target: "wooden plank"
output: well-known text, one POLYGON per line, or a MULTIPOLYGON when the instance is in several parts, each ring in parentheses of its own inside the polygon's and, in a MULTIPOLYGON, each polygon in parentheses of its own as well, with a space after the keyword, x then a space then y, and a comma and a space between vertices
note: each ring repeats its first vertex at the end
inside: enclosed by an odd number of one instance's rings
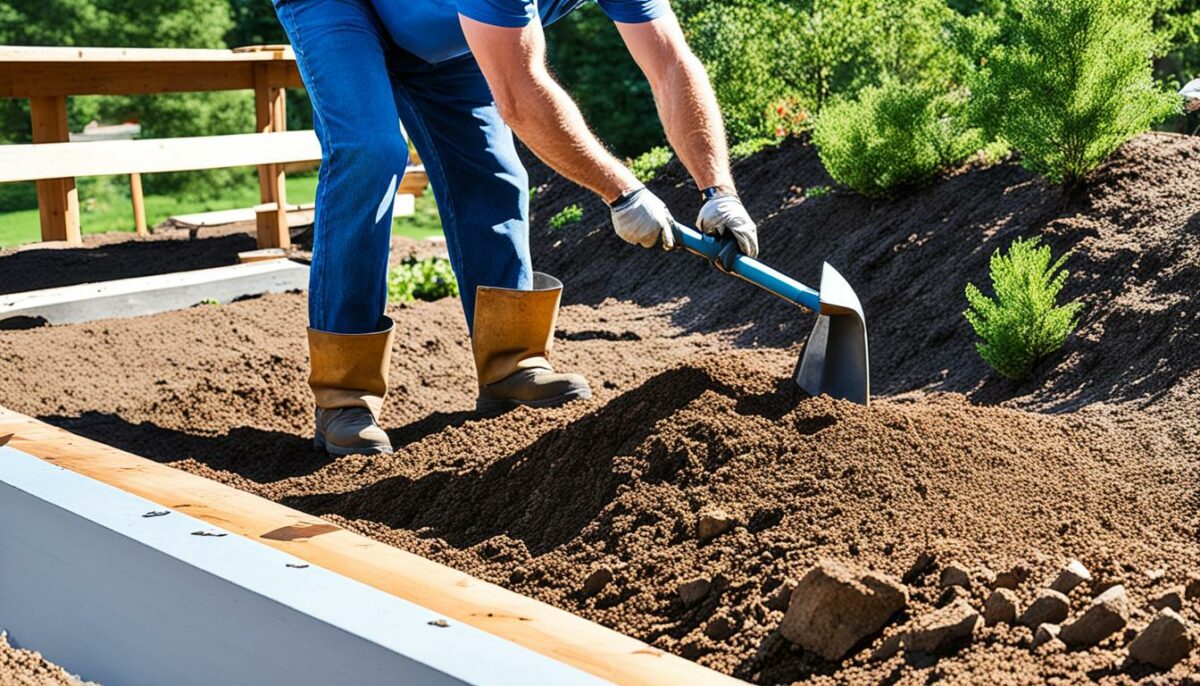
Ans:
MULTIPOLYGON (((30 97, 68 95, 123 95, 252 89, 254 85, 253 61, 226 61, 208 62, 186 61, 151 62, 0 62, 0 97, 30 97)), ((294 62, 285 62, 272 72, 277 87, 303 87, 302 81, 294 62)))
MULTIPOLYGON (((259 248, 289 248, 290 244, 286 208, 286 177, 282 166, 277 164, 259 165, 258 169, 260 184, 260 202, 274 207, 269 213, 261 209, 257 211, 257 244, 259 248)), ((255 81, 256 129, 259 133, 283 132, 286 128, 286 102, 284 89, 272 86, 271 71, 275 65, 267 63, 254 64, 255 81)))
POLYGON ((397 190, 397 194, 405 194, 417 196, 423 196, 430 181, 423 165, 419 167, 411 167, 406 170, 397 190))
MULTIPOLYGON (((78 196, 73 172, 55 172, 38 176, 37 190, 42 241, 65 241, 69 244, 81 244, 78 196)), ((60 145, 69 140, 69 132, 67 114, 67 100, 65 96, 31 98, 32 135, 35 144, 53 144, 60 145)))
POLYGON ((454 621, 465 623, 615 683, 635 685, 686 684, 697 686, 743 683, 598 625, 570 613, 520 595, 400 549, 367 538, 292 509, 224 485, 159 464, 70 433, 10 410, 0 408, 0 435, 12 433, 11 446, 55 464, 262 543, 427 608, 454 621), (281 529, 308 529, 317 523, 323 533, 309 537, 267 536, 281 529))
POLYGON ((294 61, 294 54, 289 46, 254 46, 232 50, 226 49, 133 48, 25 46, 0 46, 0 67, 5 63, 61 63, 76 65, 87 63, 130 62, 150 63, 187 62, 207 63, 285 61, 294 61))
POLYGON ((321 159, 320 145, 313 131, 296 131, 265 134, 244 134, 186 138, 0 145, 0 183, 51 178, 193 170, 317 160, 321 159))
POLYGON ((136 233, 140 236, 148 236, 148 231, 144 203, 144 198, 141 175, 140 173, 131 173, 130 180, 131 199, 136 233))

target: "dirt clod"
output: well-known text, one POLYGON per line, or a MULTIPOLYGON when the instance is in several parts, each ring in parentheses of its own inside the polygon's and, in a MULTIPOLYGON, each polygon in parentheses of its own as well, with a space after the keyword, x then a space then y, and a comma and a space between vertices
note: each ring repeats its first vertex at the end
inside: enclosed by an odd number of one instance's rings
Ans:
POLYGON ((1129 645, 1129 655, 1131 659, 1166 670, 1170 669, 1190 654, 1196 643, 1196 636, 1189 630, 1185 621, 1175 610, 1164 608, 1158 612, 1148 626, 1140 632, 1129 645))
POLYGON ((705 626, 704 632, 707 637, 713 640, 724 640, 730 637, 735 631, 735 623, 731 618, 724 614, 720 614, 711 619, 705 626))
POLYGON ((908 631, 903 641, 905 648, 911 651, 926 653, 938 653, 973 639, 977 630, 983 626, 983 620, 979 613, 964 599, 959 599, 950 604, 920 617, 908 631))
POLYGON ((1015 590, 1025 582, 1030 575, 1030 570, 1025 564, 1017 564, 1006 570, 997 573, 994 581, 992 585, 993 588, 1001 588, 1015 590))
POLYGON ((1129 620, 1130 603, 1124 587, 1120 584, 1111 587, 1095 598, 1081 615, 1069 622, 1063 624, 1060 637, 1068 646, 1075 647, 1092 646, 1124 628, 1129 620))
POLYGON ((793 592, 798 583, 793 579, 786 579, 774 589, 764 601, 764 605, 769 609, 777 611, 786 611, 790 601, 793 592))
POLYGON ((1147 605, 1155 610, 1170 609, 1176 612, 1182 611, 1184 600, 1184 591, 1183 587, 1176 586, 1168 589, 1152 599, 1147 605))
POLYGON ((613 581, 614 577, 613 571, 605 566, 597 569, 590 573, 583 583, 582 591, 583 597, 590 597, 598 594, 613 581))
POLYGON ((710 540, 730 530, 734 525, 734 518, 721 508, 713 508, 701 512, 698 518, 697 527, 698 538, 703 541, 710 540))
POLYGON ((1030 604, 1018 619, 1018 623, 1033 629, 1043 624, 1059 624, 1068 617, 1070 608, 1069 599, 1062 593, 1049 589, 1041 589, 1030 604))
POLYGON ((1016 594, 1012 590, 1004 588, 997 588, 989 596, 985 605, 984 619, 988 626, 994 626, 1000 624, 1014 624, 1018 613, 1018 602, 1016 594))
POLYGON ((706 577, 696 577, 678 585, 676 592, 682 603, 687 606, 693 605, 704 599, 709 593, 711 586, 711 580, 706 577))
POLYGON ((1050 586, 1051 589, 1067 595, 1078 585, 1085 582, 1091 581, 1092 575, 1084 565, 1078 560, 1072 559, 1059 571, 1056 577, 1050 586))
POLYGON ((907 589, 898 582, 883 575, 848 564, 826 559, 818 562, 801 578, 792 596, 788 610, 780 626, 780 633, 790 641, 829 660, 838 660, 863 639, 878 632, 892 616, 906 605, 908 598, 907 589))
POLYGON ((1058 624, 1049 623, 1045 623, 1038 626, 1036 630, 1030 647, 1035 650, 1045 645, 1053 643, 1058 643, 1064 646, 1059 639, 1061 628, 1058 624))
POLYGON ((942 569, 939 579, 939 585, 943 588, 955 586, 966 589, 969 589, 971 585, 969 572, 958 564, 950 564, 942 569))

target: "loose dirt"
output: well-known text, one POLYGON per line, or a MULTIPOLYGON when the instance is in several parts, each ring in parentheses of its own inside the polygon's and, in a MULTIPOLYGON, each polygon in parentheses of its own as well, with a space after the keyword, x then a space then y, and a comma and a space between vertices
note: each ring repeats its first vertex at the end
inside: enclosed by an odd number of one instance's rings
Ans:
POLYGON ((96 686, 91 682, 85 682, 46 660, 38 652, 12 647, 6 633, 0 632, 0 686, 96 686))
MULTIPOLYGON (((1126 682, 1154 676, 1148 669, 1123 663, 1129 641, 1153 616, 1146 603, 1189 578, 1200 555, 1198 529, 1200 310, 1191 299, 1200 281, 1200 142, 1178 136, 1146 135, 1128 144, 1079 196, 1067 199, 1012 163, 964 170, 895 203, 872 203, 844 191, 809 199, 804 191, 830 183, 810 146, 795 140, 739 163, 736 173, 750 212, 759 218, 766 262, 812 281, 827 258, 856 286, 868 315, 875 401, 870 408, 802 395, 789 378, 812 319, 686 255, 629 247, 612 236, 603 206, 535 165, 535 265, 567 282, 555 364, 590 376, 596 399, 548 411, 517 410, 491 418, 473 416, 474 376, 462 312, 455 300, 390 307, 399 332, 384 422, 398 451, 393 456, 330 458, 312 451, 302 294, 287 294, 142 318, 0 333, 0 403, 90 437, 254 492, 527 594, 748 681, 842 683, 956 681, 1038 683, 1048 680, 1126 682), (1088 650, 1030 649, 1033 630, 1004 624, 984 628, 971 643, 940 656, 905 655, 871 661, 871 654, 913 620, 948 602, 938 584, 940 569, 958 564, 976 579, 960 596, 981 612, 991 590, 980 579, 1024 565, 1030 573, 1014 592, 1022 610, 1070 557, 1080 559, 1095 578, 1070 592, 1073 613, 1114 582, 1124 584, 1134 604, 1129 629, 1088 650), (985 286, 987 256, 1016 237, 1041 234, 1058 251, 1071 250, 1069 293, 1086 302, 1082 327, 1030 384, 997 381, 973 352, 962 290, 968 280, 985 286), (780 591, 821 557, 853 562, 907 580, 911 600, 902 615, 839 662, 826 662, 782 639, 780 591), (700 517, 719 507, 735 526, 707 541, 697 535, 700 517), (545 221, 571 202, 584 206, 583 222, 555 231, 545 221), (909 574, 920 556, 933 561, 909 574)), ((673 163, 652 185, 684 219, 699 205, 684 173, 673 163)), ((1158 679, 1200 680, 1200 655, 1194 655, 1158 679)), ((1189 597, 1180 614, 1200 623, 1200 602, 1189 597)))

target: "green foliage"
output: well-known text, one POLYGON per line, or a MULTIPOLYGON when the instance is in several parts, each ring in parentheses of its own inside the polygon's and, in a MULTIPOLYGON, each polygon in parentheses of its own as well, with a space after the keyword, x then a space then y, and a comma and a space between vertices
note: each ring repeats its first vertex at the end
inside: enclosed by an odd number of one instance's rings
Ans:
POLYGON ((805 197, 809 199, 814 199, 826 196, 832 193, 832 187, 825 185, 809 187, 805 192, 805 197))
POLYGON ((928 182, 944 169, 960 163, 983 145, 978 130, 968 128, 963 115, 964 105, 959 97, 939 95, 934 88, 905 85, 897 81, 888 81, 883 86, 864 89, 857 100, 838 101, 830 105, 817 121, 813 137, 823 164, 834 179, 869 197, 887 197, 899 190, 928 182))
POLYGON ((565 207, 549 219, 549 226, 555 230, 559 230, 568 225, 576 223, 582 220, 583 214, 583 210, 581 206, 577 204, 572 204, 565 207))
POLYGON ((735 160, 744 158, 754 154, 766 148, 779 145, 780 140, 776 138, 758 137, 749 139, 736 143, 730 147, 730 157, 735 160))
POLYGON ((990 273, 995 299, 985 296, 972 283, 966 286, 966 296, 969 306, 964 315, 982 342, 976 342, 976 348, 982 358, 1001 375, 1011 379, 1020 380, 1028 378, 1039 361, 1062 347, 1066 339, 1077 327, 1082 303, 1074 301, 1061 306, 1057 305, 1058 296, 1068 277, 1068 272, 1062 269, 1067 254, 1051 264, 1051 252, 1049 246, 1039 246, 1039 238, 1015 240, 1005 256, 998 249, 990 259, 990 273))
POLYGON ((1072 188, 1125 141, 1179 110, 1179 98, 1158 88, 1153 80, 1150 57, 1158 43, 1150 22, 1151 5, 1135 0, 1017 0, 1007 31, 1011 38, 994 47, 972 81, 976 117, 989 133, 1007 140, 1032 170, 1072 188))
POLYGON ((667 146, 657 146, 629 161, 629 166, 636 178, 644 183, 653 179, 664 166, 669 163, 674 155, 667 146))
POLYGON ((419 260, 410 257, 391 269, 388 275, 388 298, 394 302, 410 302, 417 299, 429 301, 458 296, 459 289, 449 261, 444 258, 432 257, 419 260))

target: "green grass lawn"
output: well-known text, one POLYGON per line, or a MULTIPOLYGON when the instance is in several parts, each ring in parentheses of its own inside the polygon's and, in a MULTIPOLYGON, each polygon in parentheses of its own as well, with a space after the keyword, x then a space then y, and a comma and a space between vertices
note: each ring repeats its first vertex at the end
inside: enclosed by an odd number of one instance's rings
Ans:
MULTIPOLYGON (((168 195, 145 195, 147 224, 152 227, 174 215, 247 207, 259 203, 259 193, 256 184, 247 184, 243 187, 229 189, 219 197, 211 200, 190 200, 168 195)), ((120 197, 96 199, 93 209, 87 210, 88 198, 81 197, 81 225, 84 234, 101 233, 117 231, 134 232, 132 208, 128 199, 120 197)), ((415 215, 397 219, 393 224, 392 233, 419 239, 441 235, 441 225, 432 193, 428 192, 416 199, 415 215)), ((13 246, 40 240, 40 225, 38 209, 0 213, 0 248, 13 246)), ((287 181, 288 201, 292 203, 312 203, 316 195, 317 178, 314 174, 288 176, 287 181)))

